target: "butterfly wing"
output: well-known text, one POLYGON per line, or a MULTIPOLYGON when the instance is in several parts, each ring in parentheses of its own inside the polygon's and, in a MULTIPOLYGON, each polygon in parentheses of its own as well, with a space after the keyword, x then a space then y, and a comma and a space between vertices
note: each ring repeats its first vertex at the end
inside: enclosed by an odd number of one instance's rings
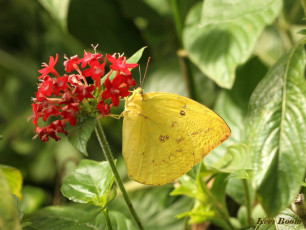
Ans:
POLYGON ((187 172, 206 155, 230 136, 230 130, 226 124, 216 113, 199 103, 187 98, 178 95, 167 93, 149 93, 138 97, 134 97, 126 106, 126 110, 124 114, 123 129, 123 155, 125 159, 129 176, 140 183, 158 185, 166 184, 178 178, 187 172))

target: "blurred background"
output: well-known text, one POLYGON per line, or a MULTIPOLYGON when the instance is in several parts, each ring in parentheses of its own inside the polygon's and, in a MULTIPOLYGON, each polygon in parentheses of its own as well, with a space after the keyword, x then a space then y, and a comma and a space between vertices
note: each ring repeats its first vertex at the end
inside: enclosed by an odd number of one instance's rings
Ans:
MULTIPOLYGON (((75 167, 83 157, 68 141, 64 135, 59 143, 52 140, 46 143, 41 143, 39 139, 31 140, 34 135, 32 122, 27 122, 27 117, 31 115, 31 98, 36 90, 39 75, 37 71, 42 62, 48 62, 50 56, 59 55, 57 69, 63 70, 63 56, 83 55, 84 50, 93 52, 91 45, 99 44, 98 51, 104 54, 123 53, 129 57, 142 47, 147 46, 140 62, 141 73, 144 74, 148 56, 151 58, 144 86, 146 92, 159 91, 176 93, 185 96, 189 96, 187 84, 181 71, 180 64, 177 54, 181 47, 181 42, 177 35, 178 27, 174 23, 173 2, 176 2, 178 11, 176 16, 183 23, 189 10, 198 0, 129 0, 69 0, 0 0, 0 158, 0 164, 16 167, 23 173, 23 199, 20 205, 26 215, 44 206, 61 203, 65 201, 60 192, 61 179, 75 167)), ((139 191, 134 193, 134 202, 139 212, 147 216, 148 221, 152 223, 158 223, 171 229, 176 229, 184 220, 177 220, 172 217, 190 208, 188 197, 171 197, 167 194, 172 190, 172 186, 159 188, 146 188, 151 193, 139 191)), ((121 128, 122 120, 104 118, 103 123, 105 132, 112 149, 118 160, 119 169, 123 178, 128 181, 125 170, 125 166, 121 156, 121 128)), ((220 89, 192 65, 198 92, 202 92, 197 99, 209 107, 213 106, 220 89)), ((249 66, 257 66, 255 82, 259 81, 266 72, 268 68, 280 55, 285 47, 278 46, 273 51, 273 60, 260 61, 257 57, 252 57, 247 65, 239 70, 236 79, 242 79, 248 72, 249 66)), ((88 148, 89 158, 97 160, 104 160, 94 135, 89 142, 88 148)), ((247 105, 248 98, 253 89, 249 89, 247 80, 237 80, 239 85, 234 85, 234 89, 238 87, 247 90, 246 100, 241 98, 241 94, 236 95, 238 101, 247 105)), ((297 18, 297 13, 302 14, 301 8, 293 9, 298 5, 288 0, 285 9, 297 18)), ((126 209, 120 203, 120 199, 112 205, 114 209, 126 209)), ((123 103, 119 107, 111 112, 119 114, 123 111, 123 103)), ((269 36, 260 40, 263 45, 268 40, 273 42, 273 37, 269 36)), ((133 73, 135 79, 139 84, 140 75, 136 69, 133 73)), ((127 185, 128 190, 140 190, 132 186, 127 185)), ((278 45, 275 39, 274 44, 278 45)))

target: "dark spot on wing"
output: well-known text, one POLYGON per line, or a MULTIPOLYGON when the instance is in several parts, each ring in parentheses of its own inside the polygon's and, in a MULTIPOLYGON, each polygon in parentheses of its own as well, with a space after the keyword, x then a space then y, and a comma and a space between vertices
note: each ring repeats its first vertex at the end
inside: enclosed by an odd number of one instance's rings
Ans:
POLYGON ((173 126, 177 125, 177 122, 175 121, 171 123, 171 127, 175 127, 173 126))
POLYGON ((161 135, 160 134, 159 139, 162 143, 168 140, 169 138, 169 136, 167 135, 163 135, 165 136, 161 135))
POLYGON ((180 113, 181 116, 185 116, 185 114, 186 116, 185 111, 181 110, 180 113))
POLYGON ((182 141, 184 141, 184 138, 182 137, 175 140, 177 141, 175 142, 180 143, 182 141))
POLYGON ((192 136, 195 135, 199 134, 199 132, 195 132, 191 133, 192 136))

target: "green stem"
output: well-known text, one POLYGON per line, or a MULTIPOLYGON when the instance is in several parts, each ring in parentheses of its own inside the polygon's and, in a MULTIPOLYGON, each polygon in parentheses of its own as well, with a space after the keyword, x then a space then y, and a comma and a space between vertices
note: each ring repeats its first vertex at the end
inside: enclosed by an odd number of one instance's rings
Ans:
POLYGON ((106 219, 108 230, 112 230, 112 226, 108 212, 107 208, 103 210, 103 213, 106 219))
POLYGON ((294 40, 291 34, 289 29, 290 25, 286 19, 286 18, 283 12, 281 12, 279 16, 277 21, 278 25, 278 30, 280 34, 282 41, 286 50, 288 50, 293 46, 294 42, 294 40))
POLYGON ((182 73, 184 77, 185 82, 187 87, 189 97, 195 100, 197 100, 199 99, 197 94, 196 91, 195 83, 192 70, 191 69, 191 65, 190 61, 188 57, 183 50, 179 50, 177 53, 177 55, 179 59, 180 68, 182 73))
MULTIPOLYGON (((208 188, 205 182, 203 181, 199 181, 197 185, 201 186, 201 187, 203 191, 207 196, 210 201, 210 205, 211 204, 213 209, 215 209, 218 214, 223 217, 224 220, 227 225, 227 229, 234 230, 236 230, 230 221, 230 218, 228 213, 226 209, 223 205, 220 205, 220 204, 216 198, 208 188)), ((201 170, 199 167, 197 178, 198 177, 201 170)))
POLYGON ((176 30, 178 41, 179 39, 179 50, 177 51, 177 55, 179 59, 179 63, 181 71, 184 77, 188 92, 190 98, 197 100, 198 98, 197 94, 196 93, 195 83, 192 70, 191 69, 191 64, 186 51, 183 50, 183 43, 182 34, 183 28, 180 16, 178 7, 177 0, 171 0, 171 4, 173 15, 176 30))
POLYGON ((248 185, 248 183, 246 179, 242 179, 245 195, 245 203, 247 210, 247 219, 248 223, 252 224, 251 223, 252 219, 251 212, 252 212, 251 207, 251 202, 249 190, 248 185))
POLYGON ((179 12, 177 2, 177 0, 171 0, 171 5, 173 13, 174 21, 177 35, 180 45, 180 47, 183 47, 182 36, 182 25, 179 12))
POLYGON ((95 129, 96 135, 99 142, 101 148, 105 156, 105 157, 109 163, 115 178, 117 184, 129 209, 131 214, 132 215, 140 230, 144 230, 144 229, 140 220, 134 208, 126 191, 123 185, 123 183, 115 165, 111 150, 106 139, 103 129, 99 121, 98 121, 96 126, 95 129))

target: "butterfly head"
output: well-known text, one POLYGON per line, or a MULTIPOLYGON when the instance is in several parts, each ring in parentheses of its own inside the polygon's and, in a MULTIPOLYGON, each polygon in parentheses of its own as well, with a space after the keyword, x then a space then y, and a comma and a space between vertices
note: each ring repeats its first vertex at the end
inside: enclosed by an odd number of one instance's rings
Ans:
POLYGON ((144 92, 142 88, 140 87, 136 88, 133 92, 133 95, 131 96, 136 95, 141 95, 142 96, 144 92))
POLYGON ((123 115, 132 110, 136 111, 141 109, 141 108, 140 104, 142 100, 143 102, 143 90, 140 86, 133 91, 132 95, 125 99, 125 109, 123 113, 123 115))

